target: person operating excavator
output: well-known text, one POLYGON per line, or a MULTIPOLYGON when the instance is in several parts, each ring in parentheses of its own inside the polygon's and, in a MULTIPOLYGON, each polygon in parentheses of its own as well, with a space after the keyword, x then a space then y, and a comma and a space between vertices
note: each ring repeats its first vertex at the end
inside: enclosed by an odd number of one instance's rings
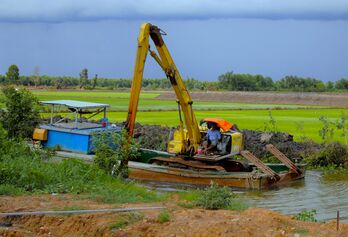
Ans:
POLYGON ((209 122, 207 123, 208 131, 206 135, 207 140, 204 145, 205 150, 204 148, 205 153, 213 152, 217 150, 217 145, 219 141, 221 138, 220 128, 218 127, 216 123, 209 122))

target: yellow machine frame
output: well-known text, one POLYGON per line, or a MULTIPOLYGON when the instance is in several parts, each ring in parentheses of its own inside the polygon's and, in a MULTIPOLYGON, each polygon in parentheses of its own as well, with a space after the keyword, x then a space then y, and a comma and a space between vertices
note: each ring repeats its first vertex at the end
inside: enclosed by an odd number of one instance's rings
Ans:
POLYGON ((193 155, 195 154, 201 141, 201 136, 198 124, 192 108, 193 101, 192 101, 190 96, 175 64, 162 38, 163 31, 159 28, 149 23, 145 23, 141 26, 138 38, 138 45, 136 59, 132 84, 130 100, 126 125, 128 133, 131 137, 133 135, 134 127, 142 81, 145 63, 148 51, 152 57, 153 57, 163 70, 170 81, 176 95, 179 109, 180 124, 179 137, 176 133, 176 137, 180 141, 174 141, 168 146, 173 148, 173 151, 179 151, 177 153, 193 155), (150 36, 156 47, 158 54, 150 49, 149 40, 150 36), (185 129, 181 115, 181 111, 183 112, 185 124, 185 129))

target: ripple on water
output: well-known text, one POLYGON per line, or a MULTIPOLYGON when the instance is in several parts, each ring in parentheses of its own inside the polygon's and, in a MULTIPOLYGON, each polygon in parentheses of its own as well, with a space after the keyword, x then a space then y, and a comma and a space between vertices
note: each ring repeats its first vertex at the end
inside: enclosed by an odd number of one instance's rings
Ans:
MULTIPOLYGON (((304 210, 317 210, 317 218, 319 221, 323 221, 336 218, 336 213, 338 209, 340 212, 341 220, 344 222, 348 222, 348 181, 341 181, 337 182, 331 181, 322 181, 322 173, 319 171, 307 171, 305 179, 294 181, 285 186, 277 187, 267 190, 258 191, 252 190, 248 191, 244 191, 233 189, 235 192, 242 193, 246 198, 251 206, 261 207, 287 214, 295 215, 304 210)), ((160 191, 175 191, 196 188, 202 186, 188 185, 183 185, 168 183, 149 182, 145 185, 160 191)))
POLYGON ((348 199, 347 195, 348 189, 348 182, 346 181, 332 182, 322 181, 322 173, 318 171, 307 171, 306 176, 304 180, 294 182, 287 186, 277 189, 273 189, 262 191, 263 195, 254 195, 254 192, 246 192, 245 194, 251 205, 261 207, 267 208, 287 214, 296 214, 304 210, 317 210, 317 218, 319 221, 332 219, 336 217, 337 210, 340 210, 340 215, 343 221, 348 222, 348 199))

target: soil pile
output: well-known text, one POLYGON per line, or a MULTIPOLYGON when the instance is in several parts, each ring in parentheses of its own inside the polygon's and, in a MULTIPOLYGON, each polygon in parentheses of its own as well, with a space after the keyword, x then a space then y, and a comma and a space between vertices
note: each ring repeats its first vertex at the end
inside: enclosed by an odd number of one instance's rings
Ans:
MULTIPOLYGON (((319 149, 320 145, 310 142, 305 142, 301 143, 293 141, 293 136, 287 133, 275 132, 277 133, 269 132, 264 132, 249 130, 243 130, 244 145, 244 149, 251 152, 259 158, 267 158, 271 156, 266 150, 265 146, 268 144, 272 144, 276 147, 292 160, 299 160, 303 158, 303 156, 307 155, 319 149)), ((134 136, 140 145, 141 148, 151 149, 163 151, 167 151, 168 142, 172 139, 175 128, 174 127, 170 127, 154 125, 144 125, 136 124, 134 136)))
POLYGON ((256 156, 260 158, 267 158, 272 155, 266 150, 266 144, 273 144, 277 148, 289 158, 293 160, 301 160, 306 156, 313 153, 319 149, 320 145, 310 141, 304 142, 296 142, 293 140, 293 136, 287 133, 275 132, 265 132, 250 130, 243 130, 244 148, 245 150, 249 150, 251 152, 256 156))
POLYGON ((151 149, 156 150, 163 151, 167 151, 167 146, 169 141, 172 140, 175 128, 173 127, 154 125, 141 125, 138 123, 136 123, 134 131, 134 137, 140 145, 141 148, 151 149))
MULTIPOLYGON (((0 236, 13 237, 30 237, 39 236, 43 237, 56 236, 124 236, 167 236, 190 236, 194 237, 227 236, 247 237, 252 236, 258 237, 263 236, 284 236, 288 237, 301 236, 325 237, 332 236, 339 237, 348 236, 348 224, 341 224, 338 233, 336 229, 336 224, 333 220, 327 223, 304 222, 298 221, 289 216, 259 208, 251 208, 241 212, 237 211, 219 210, 187 209, 177 206, 175 198, 169 202, 158 204, 152 204, 152 206, 159 205, 166 206, 169 214, 169 220, 162 224, 158 217, 160 210, 143 211, 137 215, 141 217, 134 220, 134 216, 126 213, 121 214, 107 213, 76 215, 40 215, 8 217, 0 217, 0 222, 10 224, 10 226, 0 226, 0 236), (123 221, 123 225, 117 224, 123 221)), ((113 208, 113 204, 101 204, 87 199, 79 199, 75 196, 63 195, 39 195, 41 196, 0 197, 0 212, 51 210, 64 209, 70 206, 88 209, 100 209, 113 208)), ((134 204, 130 205, 123 205, 123 207, 136 207, 145 206, 150 204, 134 204)))

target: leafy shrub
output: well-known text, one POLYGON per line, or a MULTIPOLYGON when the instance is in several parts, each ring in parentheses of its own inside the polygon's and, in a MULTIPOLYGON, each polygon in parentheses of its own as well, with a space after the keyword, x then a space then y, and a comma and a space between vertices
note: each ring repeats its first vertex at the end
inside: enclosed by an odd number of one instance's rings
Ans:
POLYGON ((313 155, 308 157, 306 161, 310 166, 319 167, 326 167, 332 165, 336 166, 340 166, 344 164, 344 163, 348 161, 348 157, 347 146, 337 142, 331 142, 333 143, 324 144, 320 151, 313 155))
POLYGON ((110 229, 119 229, 124 227, 127 226, 128 222, 125 220, 120 220, 118 221, 113 223, 109 225, 110 229))
POLYGON ((95 147, 95 155, 94 162, 97 166, 111 174, 115 176, 126 177, 128 176, 127 168, 128 160, 132 160, 137 158, 139 154, 137 149, 138 147, 132 139, 128 139, 128 135, 125 130, 120 133, 112 132, 102 132, 93 134, 93 143, 95 147))
POLYGON ((161 211, 158 216, 158 220, 160 223, 164 223, 170 221, 170 215, 168 211, 164 210, 165 211, 161 211))
POLYGON ((24 191, 20 188, 18 188, 12 185, 4 184, 2 185, 0 185, 0 195, 7 195, 14 196, 22 194, 24 191))
POLYGON ((322 115, 323 116, 320 116, 319 120, 322 122, 323 126, 319 131, 319 134, 323 141, 326 142, 332 141, 332 140, 334 136, 334 126, 333 128, 334 123, 332 122, 326 117, 322 115))
POLYGON ((269 111, 269 120, 266 122, 264 122, 264 131, 267 132, 265 131, 276 133, 278 132, 277 123, 277 122, 272 115, 272 113, 273 112, 269 111))
POLYGON ((21 89, 17 89, 13 87, 5 87, 1 90, 3 94, 1 102, 5 104, 6 109, 2 110, 0 114, 0 121, 4 129, 6 129, 9 137, 12 138, 24 138, 31 137, 33 131, 35 127, 39 122, 40 117, 39 114, 38 99, 28 90, 23 88, 21 89))
POLYGON ((302 211, 295 216, 296 221, 297 220, 311 222, 317 222, 316 215, 316 210, 312 210, 308 211, 304 210, 305 211, 302 211))
POLYGON ((234 209, 234 205, 236 200, 237 195, 230 191, 230 189, 226 187, 219 187, 217 184, 213 183, 208 187, 207 187, 195 201, 195 204, 200 207, 207 209, 213 210, 220 209, 234 209))
POLYGON ((109 225, 110 229, 117 229, 122 228, 130 224, 135 223, 142 220, 144 218, 144 214, 139 212, 129 212, 129 213, 118 215, 117 216, 119 220, 109 225))

